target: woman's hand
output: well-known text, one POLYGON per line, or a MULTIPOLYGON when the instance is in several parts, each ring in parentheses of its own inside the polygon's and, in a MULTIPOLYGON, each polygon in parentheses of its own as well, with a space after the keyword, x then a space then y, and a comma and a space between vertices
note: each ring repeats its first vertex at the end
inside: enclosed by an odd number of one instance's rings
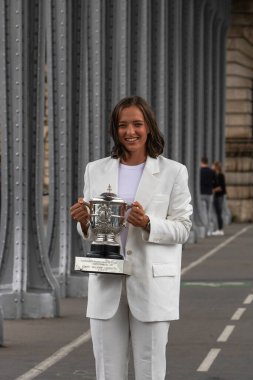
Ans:
POLYGON ((78 202, 73 205, 70 209, 70 212, 71 216, 75 221, 80 222, 82 229, 85 235, 86 235, 88 230, 90 218, 89 206, 90 207, 89 203, 86 202, 82 199, 84 198, 78 198, 78 202))
POLYGON ((133 202, 131 210, 128 216, 127 221, 136 227, 140 227, 145 228, 147 225, 149 221, 149 218, 146 214, 145 216, 145 212, 142 206, 139 202, 135 201, 136 202, 133 202))

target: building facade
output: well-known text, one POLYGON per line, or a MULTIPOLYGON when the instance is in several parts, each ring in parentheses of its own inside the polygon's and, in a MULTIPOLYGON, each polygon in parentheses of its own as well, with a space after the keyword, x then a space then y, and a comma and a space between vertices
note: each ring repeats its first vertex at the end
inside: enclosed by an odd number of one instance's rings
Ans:
POLYGON ((253 117, 253 103, 252 99, 253 87, 253 2, 250 0, 239 1, 235 0, 232 2, 231 15, 231 20, 228 32, 227 49, 227 78, 226 85, 227 89, 226 114, 226 157, 225 164, 227 183, 228 203, 232 216, 233 220, 244 222, 253 221, 253 117))

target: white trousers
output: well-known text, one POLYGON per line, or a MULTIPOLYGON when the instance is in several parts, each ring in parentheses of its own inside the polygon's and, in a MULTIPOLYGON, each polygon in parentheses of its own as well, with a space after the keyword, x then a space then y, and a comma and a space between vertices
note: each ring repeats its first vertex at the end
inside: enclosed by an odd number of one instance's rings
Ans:
POLYGON ((135 380, 164 380, 166 373, 166 346, 168 339, 169 321, 155 322, 142 322, 135 319, 129 309, 125 289, 123 289, 119 307, 115 315, 110 319, 105 320, 99 319, 90 319, 91 332, 96 366, 96 372, 97 380, 128 380, 129 343, 131 338, 134 363, 135 375, 135 380))

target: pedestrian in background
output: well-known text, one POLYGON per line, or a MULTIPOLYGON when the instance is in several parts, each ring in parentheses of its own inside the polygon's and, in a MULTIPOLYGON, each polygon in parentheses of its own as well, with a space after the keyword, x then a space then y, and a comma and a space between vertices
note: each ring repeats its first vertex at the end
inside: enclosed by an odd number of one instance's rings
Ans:
POLYGON ((131 339, 136 380, 164 380, 166 375, 166 347, 170 322, 179 318, 179 299, 182 244, 187 241, 191 227, 190 215, 192 214, 191 198, 188 186, 188 174, 185 166, 162 156, 164 141, 151 108, 142 97, 135 96, 122 99, 112 111, 110 126, 114 145, 111 156, 89 163, 85 172, 84 197, 71 207, 71 214, 74 220, 78 221, 78 230, 84 239, 93 239, 87 208, 90 199, 101 194, 110 184, 119 197, 133 204, 127 219, 127 228, 121 234, 121 253, 132 266, 134 272, 129 276, 106 274, 89 274, 89 282, 87 315, 90 319, 91 331, 96 367, 97 380, 126 380, 128 376, 129 344, 131 339))
POLYGON ((226 189, 225 176, 222 171, 221 163, 217 161, 215 161, 212 166, 215 172, 216 179, 215 181, 215 185, 213 189, 214 198, 213 199, 214 209, 217 217, 218 229, 211 234, 214 236, 222 236, 224 235, 223 226, 223 220, 222 213, 223 209, 224 197, 226 193, 226 189))
POLYGON ((205 220, 204 219, 204 224, 207 230, 207 235, 210 236, 212 231, 211 223, 212 221, 213 198, 213 189, 215 186, 216 177, 215 173, 208 165, 208 161, 207 157, 202 157, 200 165, 200 189, 201 199, 203 207, 203 212, 205 220))

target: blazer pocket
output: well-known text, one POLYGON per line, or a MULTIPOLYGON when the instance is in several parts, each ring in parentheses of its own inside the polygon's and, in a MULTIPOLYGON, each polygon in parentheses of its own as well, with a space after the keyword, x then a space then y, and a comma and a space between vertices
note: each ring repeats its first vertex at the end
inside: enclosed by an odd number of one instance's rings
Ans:
POLYGON ((164 219, 167 217, 169 201, 169 197, 167 196, 161 195, 157 195, 153 197, 147 209, 147 213, 150 213, 150 217, 152 215, 164 219))
POLYGON ((169 264, 154 264, 152 265, 153 277, 174 277, 178 274, 178 270, 176 265, 173 263, 169 264))

